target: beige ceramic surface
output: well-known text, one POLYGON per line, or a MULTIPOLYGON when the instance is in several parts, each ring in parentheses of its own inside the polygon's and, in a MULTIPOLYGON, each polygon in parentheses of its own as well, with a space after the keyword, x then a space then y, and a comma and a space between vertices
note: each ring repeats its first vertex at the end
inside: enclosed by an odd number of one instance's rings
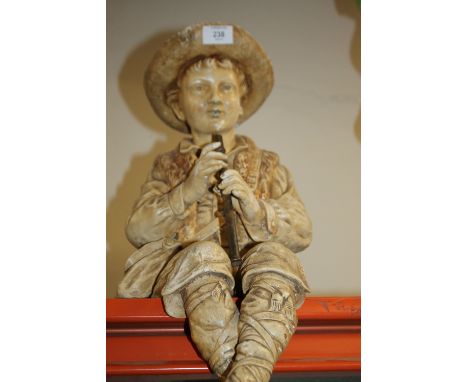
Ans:
POLYGON ((156 113, 176 130, 184 123, 191 135, 171 151, 158 154, 129 219, 126 232, 129 240, 137 248, 125 264, 125 274, 118 288, 118 297, 127 298, 161 297, 166 312, 173 317, 187 317, 192 340, 212 371, 225 382, 269 382, 275 362, 287 345, 297 325, 296 311, 309 291, 303 269, 296 254, 310 245, 312 234, 311 224, 290 173, 275 153, 257 148, 253 140, 235 134, 237 125, 249 116, 252 101, 267 96, 262 90, 269 81, 258 80, 272 70, 268 59, 265 65, 253 65, 250 55, 266 56, 255 40, 241 38, 248 34, 237 26, 229 26, 235 30, 233 44, 212 44, 208 50, 200 32, 212 25, 187 26, 166 43, 149 70, 164 73, 146 77, 146 89, 156 113), (232 299, 236 285, 238 296, 244 295, 239 310, 232 299), (241 42, 236 49, 236 38, 241 42))
POLYGON ((242 26, 257 38, 272 60, 277 81, 272 93, 259 111, 237 131, 251 137, 264 148, 281 153, 282 160, 293 173, 296 185, 314 225, 314 237, 311 246, 300 255, 313 295, 359 294, 360 264, 360 194, 359 65, 354 2, 310 1, 268 1, 224 3, 213 1, 186 2, 144 1, 113 1, 108 4, 108 223, 107 285, 109 297, 115 296, 117 284, 122 277, 125 261, 134 248, 125 239, 124 229, 129 213, 156 155, 174 148, 181 135, 165 126, 155 115, 146 98, 143 87, 143 74, 153 54, 168 35, 186 25, 205 20, 228 20, 242 26))

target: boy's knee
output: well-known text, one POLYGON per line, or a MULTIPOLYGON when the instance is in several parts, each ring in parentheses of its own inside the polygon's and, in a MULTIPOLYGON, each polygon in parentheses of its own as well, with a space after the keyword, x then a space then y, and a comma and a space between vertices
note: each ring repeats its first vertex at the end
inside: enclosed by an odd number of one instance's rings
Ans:
POLYGON ((216 243, 208 241, 199 241, 201 242, 196 242, 188 246, 177 255, 183 256, 191 259, 195 262, 208 263, 206 262, 214 261, 229 262, 229 257, 221 246, 216 243))

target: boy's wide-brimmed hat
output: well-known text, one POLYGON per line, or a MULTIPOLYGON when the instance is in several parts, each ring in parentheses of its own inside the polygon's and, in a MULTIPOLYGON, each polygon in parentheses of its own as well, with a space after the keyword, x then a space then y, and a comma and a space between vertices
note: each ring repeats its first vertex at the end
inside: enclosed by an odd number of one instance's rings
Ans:
POLYGON ((171 127, 185 133, 190 132, 185 123, 177 119, 172 110, 166 102, 166 91, 174 85, 180 72, 192 63, 204 57, 216 56, 233 60, 245 74, 248 87, 247 93, 243 99, 243 114, 238 123, 245 121, 260 107, 271 91, 274 82, 272 66, 270 60, 258 42, 246 31, 235 25, 219 23, 204 23, 187 27, 167 40, 163 46, 155 55, 147 70, 145 77, 145 90, 151 104, 158 116, 171 127), (203 40, 203 27, 206 26, 205 33, 211 31, 210 26, 232 26, 232 43, 214 44, 203 40))

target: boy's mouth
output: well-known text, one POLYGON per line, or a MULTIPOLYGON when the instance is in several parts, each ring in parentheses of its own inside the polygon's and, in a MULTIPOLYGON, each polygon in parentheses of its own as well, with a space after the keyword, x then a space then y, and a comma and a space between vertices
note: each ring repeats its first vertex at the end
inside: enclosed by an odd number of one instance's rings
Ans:
POLYGON ((224 112, 222 110, 218 109, 211 109, 213 110, 209 110, 208 113, 211 116, 209 117, 217 118, 221 116, 224 112))

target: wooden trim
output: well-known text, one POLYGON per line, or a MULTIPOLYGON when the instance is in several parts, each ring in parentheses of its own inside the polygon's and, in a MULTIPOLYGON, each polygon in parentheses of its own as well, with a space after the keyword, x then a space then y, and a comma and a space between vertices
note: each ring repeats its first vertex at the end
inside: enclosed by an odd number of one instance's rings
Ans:
MULTIPOLYGON (((151 375, 174 374, 208 374, 209 370, 187 335, 187 327, 185 320, 169 317, 164 311, 161 299, 107 299, 107 375, 151 375)), ((275 366, 274 372, 340 371, 360 371, 360 297, 312 297, 307 299, 298 312, 299 323, 293 338, 275 366)))

